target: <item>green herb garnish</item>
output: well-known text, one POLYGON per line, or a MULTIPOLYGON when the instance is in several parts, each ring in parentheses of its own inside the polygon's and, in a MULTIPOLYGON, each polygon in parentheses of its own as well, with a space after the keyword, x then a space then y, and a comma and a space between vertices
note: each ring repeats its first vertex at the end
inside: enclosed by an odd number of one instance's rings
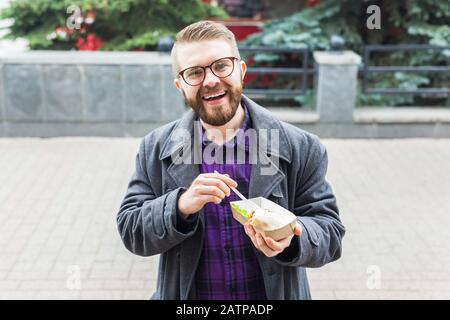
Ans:
POLYGON ((240 214, 247 219, 251 218, 250 217, 250 214, 245 210, 238 205, 239 204, 232 203, 231 205, 233 209, 237 211, 240 214))

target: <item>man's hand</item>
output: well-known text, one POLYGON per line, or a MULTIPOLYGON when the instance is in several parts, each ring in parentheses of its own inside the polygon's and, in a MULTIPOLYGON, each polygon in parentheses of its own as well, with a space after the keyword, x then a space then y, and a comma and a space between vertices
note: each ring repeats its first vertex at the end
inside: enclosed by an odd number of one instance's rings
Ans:
POLYGON ((190 215, 194 214, 201 210, 206 203, 212 202, 218 204, 222 201, 224 197, 230 195, 230 187, 237 187, 237 183, 226 175, 215 173, 209 173, 205 174, 200 174, 192 183, 188 190, 181 195, 178 200, 178 210, 185 218, 190 215))
MULTIPOLYGON (((262 252, 268 257, 273 257, 281 253, 284 249, 288 247, 294 235, 292 235, 280 240, 276 241, 269 237, 264 236, 260 233, 255 230, 251 224, 247 221, 244 226, 246 234, 250 237, 253 244, 256 248, 262 252)), ((296 222, 296 226, 294 230, 295 235, 300 236, 302 232, 302 228, 298 221, 296 222)))

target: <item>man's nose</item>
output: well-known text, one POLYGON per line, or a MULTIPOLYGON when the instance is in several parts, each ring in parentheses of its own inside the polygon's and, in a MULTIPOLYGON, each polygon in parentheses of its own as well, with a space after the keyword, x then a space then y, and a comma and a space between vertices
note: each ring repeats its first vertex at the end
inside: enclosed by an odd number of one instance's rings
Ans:
POLYGON ((203 86, 208 87, 214 87, 220 82, 220 78, 219 78, 212 72, 210 68, 206 68, 205 73, 205 78, 203 84, 203 86))

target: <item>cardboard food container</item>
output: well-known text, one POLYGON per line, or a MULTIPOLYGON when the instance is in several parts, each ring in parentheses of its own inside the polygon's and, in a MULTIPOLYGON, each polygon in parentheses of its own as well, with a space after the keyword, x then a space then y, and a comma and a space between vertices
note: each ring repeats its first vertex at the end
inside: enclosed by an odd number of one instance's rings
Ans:
POLYGON ((265 236, 270 237, 277 241, 293 234, 296 224, 296 215, 277 204, 263 197, 259 197, 255 198, 252 198, 247 201, 243 200, 230 202, 231 210, 234 218, 243 225, 250 217, 252 212, 255 208, 259 208, 269 210, 271 214, 275 214, 286 222, 282 227, 275 229, 268 230, 270 229, 263 230, 255 227, 256 230, 265 236), (251 204, 247 202, 251 200, 251 204))

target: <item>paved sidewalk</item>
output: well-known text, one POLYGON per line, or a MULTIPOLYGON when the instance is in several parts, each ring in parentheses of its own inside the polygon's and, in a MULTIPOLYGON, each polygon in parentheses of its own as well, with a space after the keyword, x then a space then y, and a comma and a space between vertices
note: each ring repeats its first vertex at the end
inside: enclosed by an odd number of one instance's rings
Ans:
MULTIPOLYGON (((134 160, 140 139, 131 138, 77 138, 27 139, 0 139, 0 299, 148 299, 155 288, 157 257, 144 258, 135 256, 125 250, 119 238, 115 220, 117 211, 134 168, 134 160)), ((318 299, 450 299, 450 243, 447 229, 450 224, 450 139, 407 139, 403 140, 323 140, 329 152, 329 167, 328 178, 336 194, 343 221, 347 228, 342 259, 322 268, 308 270, 313 298, 318 299)))

